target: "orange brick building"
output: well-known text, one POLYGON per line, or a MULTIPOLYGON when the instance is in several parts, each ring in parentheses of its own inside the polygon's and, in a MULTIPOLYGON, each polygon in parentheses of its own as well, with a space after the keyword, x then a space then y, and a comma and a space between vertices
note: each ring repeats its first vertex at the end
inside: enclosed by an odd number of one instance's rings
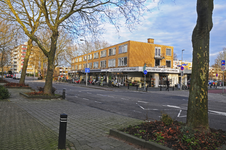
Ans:
POLYGON ((116 79, 117 81, 122 83, 138 81, 142 82, 144 80, 143 67, 146 64, 147 75, 146 75, 149 86, 157 86, 168 78, 170 79, 172 84, 176 84, 178 81, 178 77, 179 69, 173 69, 173 47, 159 44, 154 44, 154 39, 148 39, 147 42, 128 41, 111 46, 100 50, 94 51, 85 55, 78 56, 72 59, 72 71, 76 72, 77 77, 81 79, 85 79, 84 76, 85 68, 90 68, 89 79, 94 79, 98 80, 102 75, 108 83, 110 79, 111 80, 116 79))

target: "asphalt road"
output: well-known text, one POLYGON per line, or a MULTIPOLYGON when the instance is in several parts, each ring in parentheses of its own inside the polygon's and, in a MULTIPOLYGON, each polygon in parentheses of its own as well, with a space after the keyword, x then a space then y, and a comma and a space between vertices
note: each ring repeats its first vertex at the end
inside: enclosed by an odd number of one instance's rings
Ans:
MULTIPOLYGON (((174 119, 179 121, 186 122, 186 118, 188 98, 188 91, 160 91, 142 92, 123 90, 117 88, 111 89, 108 88, 102 89, 87 88, 87 87, 75 84, 58 83, 54 83, 53 86, 57 89, 56 93, 61 94, 64 87, 66 90, 66 99, 71 102, 92 107, 106 111, 143 120, 159 120, 162 113, 166 113, 170 115, 174 119)), ((222 129, 226 131, 226 96, 221 94, 217 94, 209 93, 209 121, 210 127, 218 129, 222 129)), ((37 89, 38 86, 44 86, 44 81, 30 80, 26 80, 26 83, 34 89, 37 89)), ((18 82, 18 80, 14 80, 9 78, 8 80, 12 82, 18 82)))

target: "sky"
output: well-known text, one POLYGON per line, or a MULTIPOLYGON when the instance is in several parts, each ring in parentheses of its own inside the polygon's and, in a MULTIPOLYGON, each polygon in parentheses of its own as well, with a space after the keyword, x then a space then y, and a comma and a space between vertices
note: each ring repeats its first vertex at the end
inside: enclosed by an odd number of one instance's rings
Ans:
MULTIPOLYGON (((124 42, 129 40, 143 42, 147 42, 147 38, 153 38, 155 44, 158 44, 172 46, 174 47, 174 53, 176 53, 179 60, 181 60, 182 53, 182 49, 186 49, 183 53, 183 61, 192 61, 192 45, 191 38, 193 30, 196 24, 197 19, 196 6, 197 0, 162 0, 160 4, 158 0, 149 0, 146 6, 151 10, 145 13, 141 19, 140 23, 136 25, 132 31, 125 27, 121 25, 118 33, 114 26, 110 24, 104 24, 105 29, 104 34, 100 38, 100 40, 105 40, 111 45, 113 45, 124 42)), ((213 65, 216 58, 220 51, 223 51, 223 48, 226 47, 226 4, 225 0, 214 0, 213 21, 213 27, 210 33, 210 65, 213 65)))

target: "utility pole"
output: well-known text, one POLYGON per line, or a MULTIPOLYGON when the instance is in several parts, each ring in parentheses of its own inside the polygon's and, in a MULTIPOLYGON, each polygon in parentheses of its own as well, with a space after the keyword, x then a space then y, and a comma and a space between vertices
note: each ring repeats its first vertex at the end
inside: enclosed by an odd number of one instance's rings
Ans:
MULTIPOLYGON (((80 41, 84 41, 87 47, 86 51, 87 49, 86 54, 87 54, 86 57, 87 65, 86 63, 86 68, 88 68, 88 42, 86 40, 82 39, 80 39, 80 41)), ((88 74, 86 71, 86 85, 87 87, 87 82, 88 74)))
MULTIPOLYGON (((182 80, 183 70, 181 70, 181 74, 180 85, 180 90, 182 90, 182 80)), ((184 49, 182 49, 181 64, 182 67, 183 59, 183 53, 184 49)))

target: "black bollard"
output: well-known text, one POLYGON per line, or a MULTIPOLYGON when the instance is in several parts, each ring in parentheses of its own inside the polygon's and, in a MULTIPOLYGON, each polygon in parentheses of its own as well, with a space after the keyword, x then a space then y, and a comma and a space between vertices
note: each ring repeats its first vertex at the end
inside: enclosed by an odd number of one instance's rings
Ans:
POLYGON ((58 148, 59 149, 66 149, 66 135, 67 121, 67 115, 65 114, 61 114, 60 116, 60 120, 59 133, 58 148))
POLYGON ((63 91, 62 98, 65 99, 65 91, 66 89, 64 87, 63 91))
POLYGON ((174 90, 174 85, 173 87, 173 92, 174 90))
POLYGON ((146 93, 148 89, 148 85, 146 88, 146 93))
POLYGON ((119 87, 119 82, 118 84, 118 89, 119 87))
POLYGON ((160 91, 162 91, 162 87, 160 85, 160 91))
POLYGON ((136 90, 138 90, 138 86, 140 85, 137 85, 136 88, 136 90))
POLYGON ((128 90, 129 88, 129 83, 128 85, 128 90))

